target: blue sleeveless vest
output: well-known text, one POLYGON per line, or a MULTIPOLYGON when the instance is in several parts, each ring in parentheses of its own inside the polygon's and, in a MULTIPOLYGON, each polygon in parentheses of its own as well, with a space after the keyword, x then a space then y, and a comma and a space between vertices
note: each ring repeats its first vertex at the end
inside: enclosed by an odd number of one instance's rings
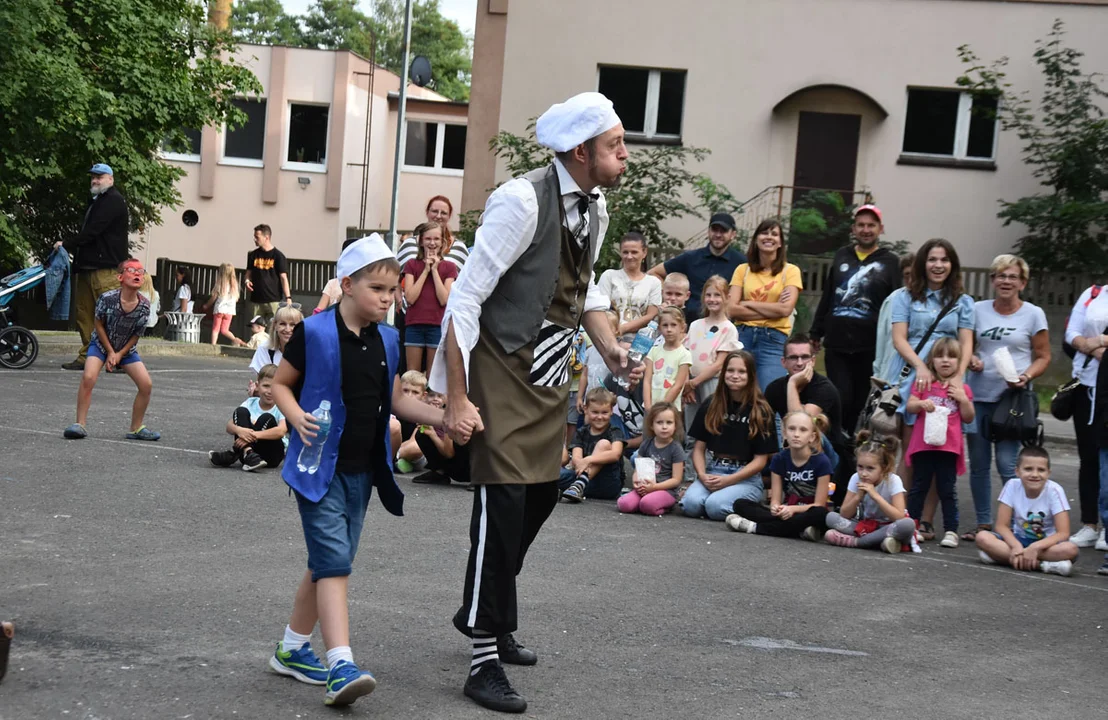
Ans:
MULTIPOLYGON (((287 484, 311 502, 318 502, 326 493, 335 471, 338 455, 339 442, 345 426, 346 409, 342 399, 342 377, 338 331, 334 313, 338 310, 337 305, 303 320, 306 350, 302 389, 299 400, 301 407, 310 413, 325 399, 331 402, 332 427, 324 448, 320 466, 314 475, 297 469, 297 457, 304 446, 298 432, 292 431, 282 477, 287 484)), ((399 337, 397 329, 380 322, 378 329, 384 346, 388 371, 375 438, 367 439, 375 448, 371 461, 371 476, 382 503, 392 515, 403 516, 403 494, 393 478, 391 440, 389 430, 393 381, 399 362, 399 337), (375 452, 382 447, 384 452, 375 452)))

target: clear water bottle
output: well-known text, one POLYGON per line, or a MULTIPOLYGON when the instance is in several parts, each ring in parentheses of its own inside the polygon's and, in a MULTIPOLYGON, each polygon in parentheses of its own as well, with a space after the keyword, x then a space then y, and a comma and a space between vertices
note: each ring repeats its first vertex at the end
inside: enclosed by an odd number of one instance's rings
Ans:
POLYGON ((323 449, 328 437, 332 424, 332 418, 330 412, 330 401, 322 400, 318 408, 310 414, 315 418, 315 424, 319 427, 316 437, 311 441, 312 445, 303 445, 297 460, 297 468, 302 472, 313 474, 318 470, 321 461, 323 449))
POLYGON ((652 320, 648 325, 640 329, 637 333, 628 351, 628 362, 626 371, 618 374, 617 381, 622 388, 629 389, 631 385, 627 375, 636 367, 642 363, 643 359, 651 350, 658 335, 658 324, 652 320))

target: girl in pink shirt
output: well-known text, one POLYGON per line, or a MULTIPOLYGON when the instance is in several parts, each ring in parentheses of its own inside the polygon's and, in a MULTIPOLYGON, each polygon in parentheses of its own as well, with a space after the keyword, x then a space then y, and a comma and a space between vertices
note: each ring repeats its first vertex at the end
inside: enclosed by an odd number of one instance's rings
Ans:
POLYGON ((957 476, 965 473, 964 444, 962 424, 973 422, 975 415, 972 390, 963 384, 963 378, 959 373, 961 350, 958 340, 951 338, 941 338, 933 344, 927 363, 935 380, 927 388, 915 383, 906 407, 907 412, 929 414, 946 411, 946 431, 944 436, 930 443, 925 440, 926 417, 920 417, 916 421, 906 454, 908 464, 914 468, 912 485, 908 497, 908 512, 912 518, 918 520, 921 516, 925 499, 934 479, 942 508, 945 533, 939 545, 952 548, 958 546, 958 512, 955 486, 957 476))

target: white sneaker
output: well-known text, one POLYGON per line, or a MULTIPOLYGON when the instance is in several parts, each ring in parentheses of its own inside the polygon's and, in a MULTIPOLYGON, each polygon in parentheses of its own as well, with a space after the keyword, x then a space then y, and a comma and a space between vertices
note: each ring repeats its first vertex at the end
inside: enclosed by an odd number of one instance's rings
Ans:
POLYGON ((1046 574, 1056 574, 1062 576, 1069 576, 1072 571, 1072 562, 1067 560, 1061 561, 1040 561, 1040 570, 1046 574))
POLYGON ((940 543, 940 547, 951 548, 955 548, 959 546, 959 538, 956 532, 950 531, 946 531, 940 543))
POLYGON ((899 554, 901 551, 901 542, 894 537, 889 536, 883 540, 880 547, 885 552, 891 554, 899 554))
POLYGON ((1108 551, 1108 541, 1106 541, 1105 532, 1105 528, 1102 527, 1099 533, 1098 539, 1094 548, 1099 551, 1108 551))
POLYGON ((729 514, 725 520, 726 525, 731 529, 737 532, 754 533, 756 526, 754 522, 737 514, 729 514))
POLYGON ((1073 543, 1080 548, 1084 548, 1093 547, 1096 543, 1098 539, 1098 531, 1093 527, 1084 524, 1080 530, 1069 538, 1069 541, 1073 543))
POLYGON ((822 540, 822 536, 814 526, 809 526, 802 532, 801 537, 806 540, 813 542, 819 542, 822 540))
POLYGON ((983 550, 979 550, 979 558, 982 563, 986 564, 995 565, 996 561, 983 550))

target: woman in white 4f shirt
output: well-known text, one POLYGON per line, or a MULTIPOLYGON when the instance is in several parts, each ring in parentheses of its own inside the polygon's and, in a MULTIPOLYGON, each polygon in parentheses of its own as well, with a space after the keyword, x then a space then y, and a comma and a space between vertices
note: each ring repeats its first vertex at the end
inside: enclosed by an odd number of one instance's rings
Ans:
POLYGON ((977 531, 993 531, 991 510, 993 497, 990 466, 995 445, 996 467, 1002 482, 1015 477, 1016 461, 1021 445, 1018 440, 1002 440, 994 443, 989 439, 991 418, 1003 394, 1010 388, 1025 388, 1048 369, 1051 357, 1047 320, 1042 308, 1019 298, 1029 279, 1029 267, 1023 259, 1013 255, 1005 254, 995 258, 990 269, 996 299, 977 302, 975 306, 975 336, 977 349, 968 366, 967 382, 973 392, 978 432, 966 435, 970 460, 970 482, 976 513, 977 530, 962 535, 962 539, 973 540, 977 531), (1001 347, 1010 352, 1019 382, 1008 382, 1000 375, 993 356, 1001 347))

